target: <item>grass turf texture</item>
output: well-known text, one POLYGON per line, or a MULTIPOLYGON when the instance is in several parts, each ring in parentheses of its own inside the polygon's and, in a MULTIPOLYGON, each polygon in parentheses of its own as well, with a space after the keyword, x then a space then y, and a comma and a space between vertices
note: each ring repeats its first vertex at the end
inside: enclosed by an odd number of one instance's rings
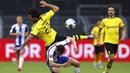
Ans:
MULTIPOLYGON (((23 65, 23 70, 21 72, 17 71, 17 63, 15 62, 0 62, 0 73, 51 73, 49 70, 49 69, 45 63, 39 62, 25 62, 23 65)), ((130 62, 124 63, 117 62, 119 63, 114 63, 112 68, 110 72, 111 73, 130 73, 130 62)), ((102 73, 104 69, 94 69, 93 67, 93 63, 91 62, 81 62, 80 65, 81 73, 102 73)), ((61 73, 74 73, 73 68, 74 67, 69 67, 65 68, 60 68, 61 73)), ((104 67, 105 65, 107 63, 104 63, 104 67)))

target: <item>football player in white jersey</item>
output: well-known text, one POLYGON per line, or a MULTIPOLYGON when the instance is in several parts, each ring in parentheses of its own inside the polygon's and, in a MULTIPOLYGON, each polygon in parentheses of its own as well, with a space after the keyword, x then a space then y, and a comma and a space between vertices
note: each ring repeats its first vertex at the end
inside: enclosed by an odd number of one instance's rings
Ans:
MULTIPOLYGON (((16 49, 22 45, 25 39, 25 38, 28 34, 28 26, 25 24, 23 22, 22 16, 17 16, 16 21, 18 22, 15 24, 11 26, 13 27, 11 27, 9 35, 11 36, 15 36, 16 37, 15 40, 15 47, 16 49)), ((18 63, 18 70, 21 71, 23 62, 24 60, 23 54, 24 52, 24 47, 22 50, 18 50, 16 51, 17 55, 18 63)))
POLYGON ((76 73, 80 73, 80 67, 79 69, 80 65, 79 63, 76 59, 63 55, 65 48, 64 46, 69 43, 70 43, 71 41, 74 46, 75 51, 77 51, 77 48, 76 43, 74 39, 70 37, 66 37, 68 38, 62 41, 58 42, 57 42, 50 46, 47 51, 47 64, 50 69, 52 73, 60 73, 59 67, 60 67, 74 66, 74 72, 76 73))

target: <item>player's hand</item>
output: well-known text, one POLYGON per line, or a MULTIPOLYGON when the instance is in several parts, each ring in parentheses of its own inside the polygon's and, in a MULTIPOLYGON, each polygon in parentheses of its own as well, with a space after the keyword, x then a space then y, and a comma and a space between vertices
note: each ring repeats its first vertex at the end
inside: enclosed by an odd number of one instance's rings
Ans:
POLYGON ((17 51, 17 48, 13 48, 13 51, 17 51))
POLYGON ((20 50, 20 48, 15 48, 12 50, 16 51, 20 50))
POLYGON ((14 48, 13 51, 17 51, 18 48, 14 48))
POLYGON ((41 6, 40 4, 41 7, 46 7, 48 4, 44 1, 42 1, 44 0, 40 1, 41 6))
POLYGON ((22 32, 18 32, 17 34, 16 32, 16 36, 18 36, 22 34, 22 32))
POLYGON ((78 52, 78 48, 77 45, 74 45, 74 48, 75 52, 78 52))
POLYGON ((71 65, 69 64, 71 63, 67 62, 63 64, 63 67, 67 67, 71 65))
POLYGON ((120 40, 122 43, 125 39, 125 36, 122 36, 120 40))
POLYGON ((78 52, 78 48, 76 47, 74 47, 75 52, 78 52))

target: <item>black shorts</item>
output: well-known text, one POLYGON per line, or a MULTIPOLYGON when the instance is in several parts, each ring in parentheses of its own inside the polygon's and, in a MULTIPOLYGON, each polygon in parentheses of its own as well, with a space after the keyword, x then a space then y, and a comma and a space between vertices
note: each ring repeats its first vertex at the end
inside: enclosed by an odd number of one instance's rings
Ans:
POLYGON ((57 34, 53 43, 49 46, 46 46, 46 51, 47 51, 49 47, 53 44, 57 42, 65 40, 67 37, 66 36, 62 36, 57 34))
POLYGON ((112 54, 116 55, 116 53, 118 49, 118 44, 105 43, 106 48, 108 55, 112 54))
POLYGON ((100 45, 102 46, 94 46, 95 50, 96 55, 97 54, 101 52, 104 52, 104 45, 100 45))

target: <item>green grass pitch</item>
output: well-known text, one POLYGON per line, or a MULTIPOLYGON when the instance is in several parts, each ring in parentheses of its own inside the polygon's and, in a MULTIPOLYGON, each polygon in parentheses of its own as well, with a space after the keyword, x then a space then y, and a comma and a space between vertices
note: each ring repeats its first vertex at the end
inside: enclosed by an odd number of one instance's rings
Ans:
MULTIPOLYGON (((39 62, 25 62, 23 65, 23 70, 21 72, 17 71, 17 63, 13 62, 0 62, 0 73, 51 73, 49 70, 49 69, 45 63, 39 62)), ((112 68, 110 72, 111 73, 130 73, 130 62, 125 63, 117 62, 118 63, 114 63, 112 68)), ((94 69, 93 67, 93 63, 91 62, 83 62, 79 63, 82 65, 80 65, 81 73, 102 73, 104 69, 94 69)), ((61 73, 74 73, 73 68, 74 67, 68 67, 64 68, 60 68, 61 73)), ((104 67, 105 65, 107 63, 104 63, 104 67)))

